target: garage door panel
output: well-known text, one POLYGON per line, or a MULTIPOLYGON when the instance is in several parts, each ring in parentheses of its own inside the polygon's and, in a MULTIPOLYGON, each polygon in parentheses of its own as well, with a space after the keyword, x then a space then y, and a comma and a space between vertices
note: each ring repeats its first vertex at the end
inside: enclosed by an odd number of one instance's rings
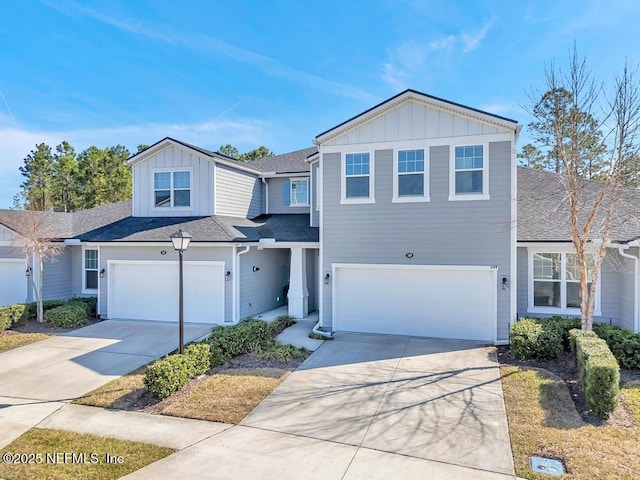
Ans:
POLYGON ((495 291, 493 271, 487 270, 458 270, 358 267, 336 268, 335 281, 335 318, 337 330, 391 334, 474 339, 491 341, 494 337, 494 311, 495 291))
MULTIPOLYGON (((163 264, 149 263, 115 263, 110 266, 109 299, 109 318, 116 318, 167 321, 177 321, 179 313, 179 272, 177 262, 167 262, 163 264)), ((184 318, 187 322, 210 323, 222 323, 224 319, 224 265, 184 262, 184 318)))
POLYGON ((0 306, 6 306, 18 303, 24 303, 27 298, 27 283, 25 275, 26 265, 26 261, 21 259, 0 259, 0 306))

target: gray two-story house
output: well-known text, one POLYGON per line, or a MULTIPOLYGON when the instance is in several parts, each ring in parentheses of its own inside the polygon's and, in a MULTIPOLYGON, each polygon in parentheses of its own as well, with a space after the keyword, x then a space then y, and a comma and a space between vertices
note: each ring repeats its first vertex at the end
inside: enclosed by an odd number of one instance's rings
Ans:
MULTIPOLYGON (((327 332, 346 331, 471 339, 495 343, 507 343, 510 324, 522 315, 578 315, 575 258, 557 175, 516 167, 516 143, 520 128, 516 121, 414 91, 409 89, 318 135, 312 147, 247 163, 167 137, 127 161, 133 172, 133 200, 81 212, 49 214, 57 233, 54 240, 66 245, 57 261, 45 264, 44 299, 96 295, 101 318, 176 321, 178 307, 177 258, 168 237, 180 228, 194 237, 185 256, 185 320, 226 326, 287 304, 289 313, 301 319, 318 310, 318 327, 327 332)), ((595 318, 639 330, 639 255, 640 222, 615 226, 598 286, 595 318)), ((34 258, 25 258, 16 248, 27 212, 1 211, 0 216, 0 305, 33 300, 34 258)), ((640 196, 626 191, 628 203, 640 207, 640 196)))

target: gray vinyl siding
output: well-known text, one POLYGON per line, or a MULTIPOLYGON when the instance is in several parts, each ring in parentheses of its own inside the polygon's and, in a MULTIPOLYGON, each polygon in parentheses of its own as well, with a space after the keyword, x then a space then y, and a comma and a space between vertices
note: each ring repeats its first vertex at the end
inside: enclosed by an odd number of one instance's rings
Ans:
POLYGON ((247 253, 240 256, 239 270, 240 274, 240 319, 252 316, 258 316, 259 314, 285 304, 284 289, 289 280, 290 249, 267 249, 259 250, 253 247, 247 253), (253 273, 253 266, 257 266, 260 270, 253 273))
POLYGON ((311 225, 314 226, 319 226, 319 212, 318 208, 319 202, 319 195, 317 194, 319 185, 318 179, 319 171, 319 163, 317 162, 311 166, 312 172, 312 186, 311 191, 312 195, 311 200, 311 218, 312 216, 311 225))
POLYGON ((304 207, 290 206, 289 201, 289 191, 290 187, 289 178, 278 177, 268 179, 269 185, 268 189, 269 201, 269 214, 296 214, 309 213, 310 210, 308 206, 304 207))
POLYGON ((201 216, 212 215, 214 207, 213 192, 213 177, 214 165, 212 160, 189 149, 172 144, 133 166, 133 216, 201 216), (153 202, 154 189, 153 174, 156 169, 173 169, 178 170, 182 168, 188 169, 192 172, 191 183, 191 208, 155 208, 153 202))
POLYGON ((43 300, 65 300, 72 297, 72 255, 71 248, 66 247, 63 253, 56 257, 55 261, 47 262, 43 263, 43 300))
MULTIPOLYGON (((449 145, 430 147, 430 202, 412 203, 392 203, 394 150, 378 150, 374 152, 375 204, 340 204, 341 172, 341 153, 323 154, 323 223, 322 227, 323 255, 322 275, 330 273, 332 263, 498 266, 497 276, 510 275, 511 176, 512 145, 509 141, 489 143, 489 188, 490 200, 474 201, 449 201, 449 145), (406 258, 406 252, 413 252, 413 259, 406 258)), ((510 292, 498 288, 497 308, 498 340, 507 340, 510 321, 510 292)), ((325 327, 331 327, 332 298, 331 285, 323 285, 323 323, 325 327)))
MULTIPOLYGON (((633 260, 621 257, 615 249, 609 249, 602 265, 600 284, 601 291, 600 296, 601 316, 594 316, 594 321, 600 323, 610 323, 627 328, 633 329, 635 312, 634 301, 634 292, 635 276, 633 260)), ((545 317, 550 315, 536 313, 528 314, 529 279, 528 274, 528 248, 519 247, 517 258, 518 290, 517 295, 518 303, 517 308, 519 316, 545 317)), ((544 250, 543 246, 535 249, 544 250)), ((578 312, 575 316, 579 316, 578 312)))
MULTIPOLYGON (((108 273, 108 260, 173 261, 177 261, 177 255, 168 242, 166 246, 100 246, 99 267, 108 273), (163 250, 166 254, 162 255, 163 250)), ((184 255, 184 261, 225 261, 224 271, 231 270, 233 263, 233 247, 202 247, 192 244, 184 255)), ((104 278, 99 279, 99 311, 103 318, 107 316, 108 291, 108 274, 104 278)), ((233 281, 225 281, 225 322, 233 322, 233 281)), ((81 267, 81 256, 77 255, 80 259, 81 267)), ((74 255, 74 266, 76 261, 74 255)))
MULTIPOLYGON (((86 296, 82 291, 84 270, 83 269, 82 248, 79 246, 74 246, 70 248, 71 266, 71 297, 79 297, 86 296)), ((100 266, 100 269, 106 267, 100 266)), ((100 283, 101 279, 98 280, 100 283)), ((106 308, 104 312, 106 313, 106 308)))
POLYGON ((0 258, 25 258, 24 253, 21 252, 20 249, 14 247, 10 247, 0 246, 0 258))
POLYGON ((252 218, 255 218, 263 213, 263 206, 262 181, 255 175, 218 164, 217 163, 215 171, 215 211, 217 215, 221 215, 252 218))
POLYGON ((8 228, 2 225, 0 225, 0 241, 7 241, 5 242, 13 241, 17 240, 19 237, 17 234, 8 228))
POLYGON ((318 249, 307 249, 306 254, 307 289, 309 294, 308 299, 308 311, 311 312, 317 310, 317 269, 318 249))

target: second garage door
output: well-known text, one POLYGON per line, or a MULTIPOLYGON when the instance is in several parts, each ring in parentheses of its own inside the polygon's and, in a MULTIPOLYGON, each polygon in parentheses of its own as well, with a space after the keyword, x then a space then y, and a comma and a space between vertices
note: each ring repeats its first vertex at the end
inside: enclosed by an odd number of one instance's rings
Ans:
POLYGON ((346 331, 494 341, 496 336, 496 282, 495 271, 488 267, 404 266, 396 265, 334 265, 333 317, 335 330, 346 331))
MULTIPOLYGON (((179 296, 179 284, 178 263, 174 261, 158 262, 140 262, 110 261, 109 265, 108 304, 108 318, 168 321, 178 322, 179 296)), ((186 322, 209 323, 224 323, 224 262, 184 262, 184 318, 186 322)))
POLYGON ((24 259, 0 259, 0 306, 6 306, 18 303, 25 303, 27 298, 27 281, 25 276, 26 262, 24 259))

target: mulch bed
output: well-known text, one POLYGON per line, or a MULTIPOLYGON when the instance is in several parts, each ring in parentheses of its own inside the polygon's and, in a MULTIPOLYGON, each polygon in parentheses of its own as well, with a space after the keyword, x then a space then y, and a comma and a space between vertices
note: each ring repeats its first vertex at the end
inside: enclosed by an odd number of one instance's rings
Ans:
MULTIPOLYGON (((587 403, 584 392, 579 380, 578 370, 572 355, 567 351, 557 360, 542 361, 530 360, 519 360, 509 356, 509 346, 500 346, 497 348, 499 365, 508 365, 537 368, 546 370, 563 379, 568 388, 577 410, 584 422, 596 426, 610 426, 620 428, 627 428, 635 425, 636 421, 634 415, 626 406, 622 395, 619 407, 605 420, 598 418, 590 409, 587 403)), ((622 384, 634 379, 640 378, 640 371, 621 370, 621 376, 622 384)))
MULTIPOLYGON (((18 325, 14 325, 4 333, 11 334, 14 332, 25 333, 42 333, 52 335, 66 333, 82 327, 71 328, 58 328, 49 326, 44 323, 40 323, 35 320, 18 325)), ((95 318, 89 318, 83 326, 91 325, 99 322, 102 320, 95 318)))

